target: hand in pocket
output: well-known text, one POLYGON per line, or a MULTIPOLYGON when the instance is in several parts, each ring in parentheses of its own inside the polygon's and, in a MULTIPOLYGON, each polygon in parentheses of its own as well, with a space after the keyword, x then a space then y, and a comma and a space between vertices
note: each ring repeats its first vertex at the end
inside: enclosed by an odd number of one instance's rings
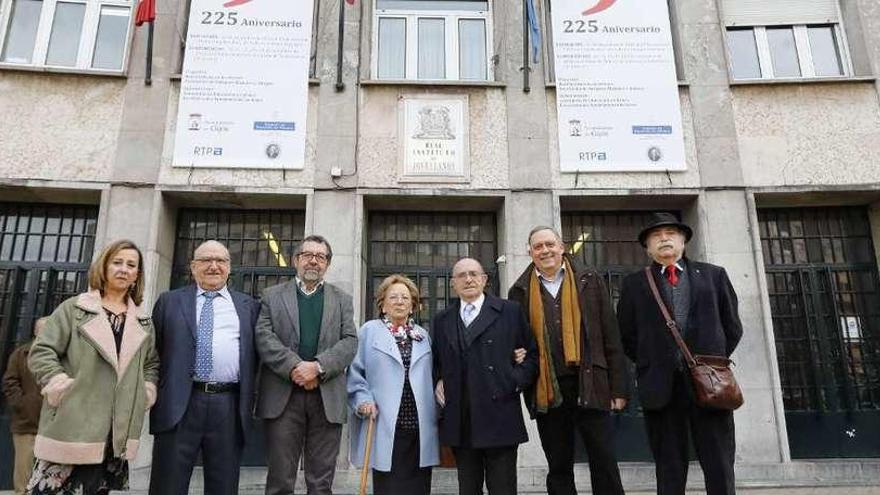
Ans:
POLYGON ((41 391, 41 393, 46 399, 49 406, 57 408, 61 405, 62 400, 73 384, 74 380, 64 373, 61 373, 51 378, 41 391))

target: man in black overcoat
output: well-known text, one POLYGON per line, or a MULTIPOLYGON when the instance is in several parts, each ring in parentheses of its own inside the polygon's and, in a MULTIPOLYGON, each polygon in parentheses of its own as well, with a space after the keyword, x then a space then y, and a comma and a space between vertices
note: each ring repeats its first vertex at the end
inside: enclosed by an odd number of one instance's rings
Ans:
MULTIPOLYGON (((689 430, 705 479, 707 495, 731 495, 735 493, 734 473, 735 439, 732 411, 704 409, 695 404, 690 378, 683 357, 667 327, 644 272, 640 270, 623 279, 617 313, 625 354, 636 363, 639 396, 644 413, 651 450, 656 463, 657 493, 663 495, 684 495, 687 477, 689 430)), ((725 270, 719 266, 693 261, 684 256, 685 245, 692 237, 692 230, 670 213, 656 213, 639 235, 639 241, 653 260, 650 270, 662 297, 692 354, 730 356, 742 336, 737 297, 725 270)))
POLYGON ((516 464, 518 444, 528 441, 520 400, 521 392, 533 384, 537 371, 537 355, 535 343, 519 305, 484 292, 487 276, 477 259, 465 258, 453 265, 452 284, 460 299, 433 318, 432 327, 437 402, 443 407, 439 427, 440 444, 452 447, 456 460, 460 495, 482 495, 484 479, 489 495, 509 495, 517 492, 516 464))

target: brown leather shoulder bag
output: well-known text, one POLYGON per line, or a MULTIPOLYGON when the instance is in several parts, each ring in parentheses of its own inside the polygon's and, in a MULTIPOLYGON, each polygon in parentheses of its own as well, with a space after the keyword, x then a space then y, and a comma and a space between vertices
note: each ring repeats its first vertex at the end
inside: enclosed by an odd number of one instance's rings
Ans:
POLYGON ((702 355, 692 355, 682 338, 675 322, 661 297, 650 268, 646 266, 645 274, 654 297, 665 320, 666 325, 680 349, 686 361, 691 377, 697 403, 701 407, 724 410, 734 410, 740 407, 744 402, 742 393, 731 368, 733 361, 724 356, 702 355))

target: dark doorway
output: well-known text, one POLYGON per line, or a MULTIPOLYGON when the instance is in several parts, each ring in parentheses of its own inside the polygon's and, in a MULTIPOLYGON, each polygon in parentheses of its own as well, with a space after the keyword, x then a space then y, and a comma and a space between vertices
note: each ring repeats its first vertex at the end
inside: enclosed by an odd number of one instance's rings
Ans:
MULTIPOLYGON (((52 312, 58 304, 67 298, 87 290, 87 271, 93 255, 98 208, 90 206, 0 203, 0 376, 5 371, 9 356, 16 347, 31 340, 34 321, 52 312)), ((0 398, 0 488, 12 489, 13 450, 9 428, 9 413, 4 399, 0 398)))
POLYGON ((831 207, 827 208, 800 208, 762 209, 758 211, 761 238, 791 454, 794 458, 880 457, 880 348, 880 289, 878 285, 878 270, 867 211, 865 207, 831 207))

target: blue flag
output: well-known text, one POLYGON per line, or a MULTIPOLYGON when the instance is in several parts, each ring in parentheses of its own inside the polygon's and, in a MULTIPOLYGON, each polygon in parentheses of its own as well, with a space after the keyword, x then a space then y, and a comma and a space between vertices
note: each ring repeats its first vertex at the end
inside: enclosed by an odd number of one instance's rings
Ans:
POLYGON ((540 27, 534 4, 534 0, 528 0, 527 5, 527 12, 530 31, 530 38, 532 49, 533 63, 538 63, 541 44, 541 34, 540 27))

